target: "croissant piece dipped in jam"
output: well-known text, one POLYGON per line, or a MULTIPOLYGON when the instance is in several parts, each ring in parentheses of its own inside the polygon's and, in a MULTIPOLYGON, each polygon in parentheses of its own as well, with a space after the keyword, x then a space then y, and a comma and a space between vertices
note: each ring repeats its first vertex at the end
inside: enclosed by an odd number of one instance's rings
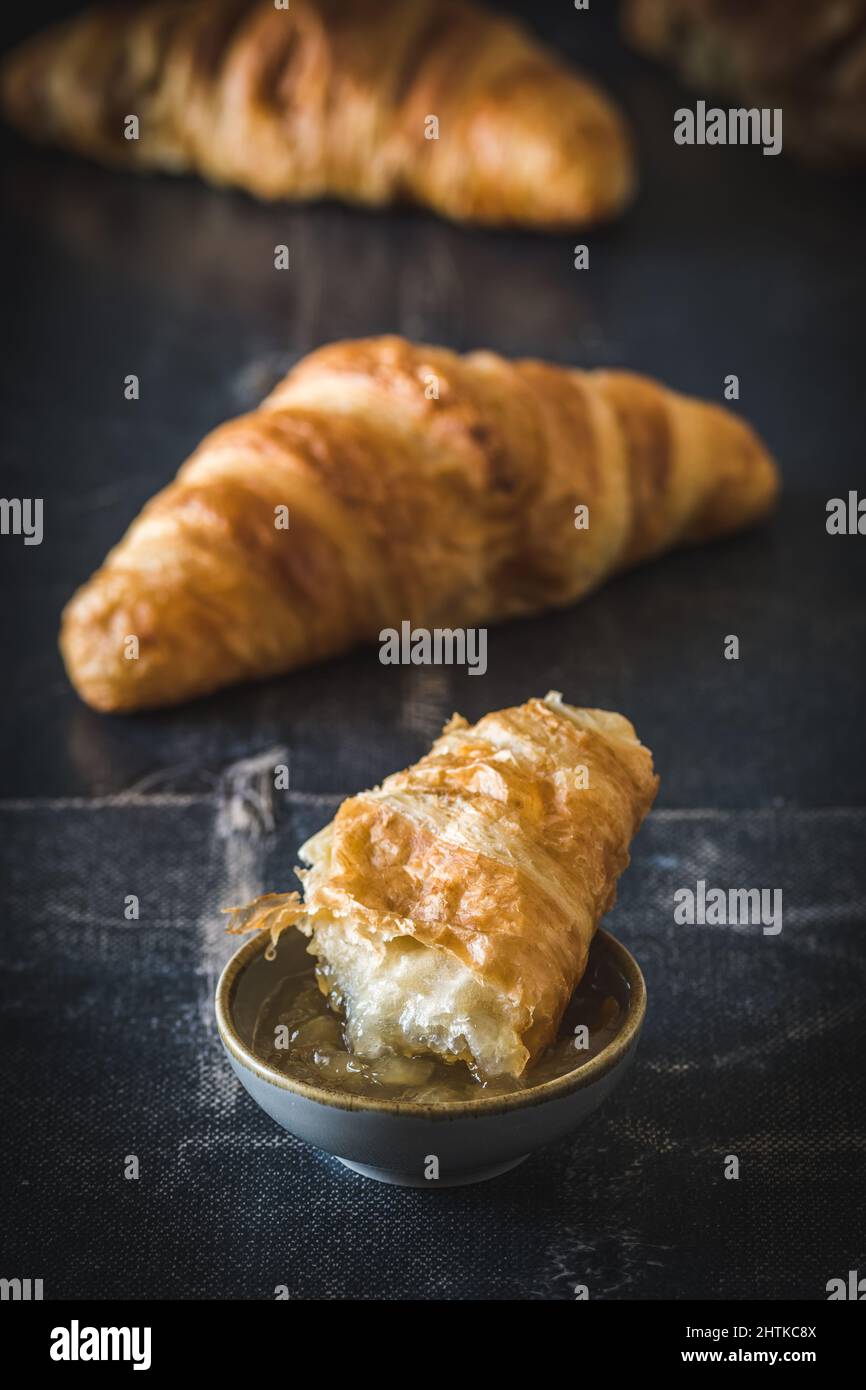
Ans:
POLYGON ((622 993, 622 979, 603 953, 591 949, 589 964, 561 1019, 557 1035, 539 1059, 517 1076, 506 1073, 485 1076, 473 1062, 450 1062, 432 1053, 412 1056, 390 1053, 367 1059, 350 1050, 345 1036, 345 1017, 331 994, 325 996, 317 984, 317 971, 312 964, 305 970, 270 971, 270 981, 262 980, 250 1043, 252 1052, 270 1068, 296 1082, 324 1091, 424 1105, 476 1100, 477 1096, 510 1096, 566 1076, 604 1051, 622 1029, 629 1011, 622 993))
POLYGON ((472 726, 456 715, 420 762, 343 803, 334 819, 302 847, 304 894, 270 894, 233 913, 229 931, 268 931, 273 941, 293 926, 309 937, 320 989, 341 1016, 347 1053, 365 1059, 427 1057, 438 1063, 461 1064, 482 1080, 525 1077, 549 1050, 585 968, 597 923, 614 902, 618 877, 628 863, 630 842, 652 805, 658 786, 650 754, 622 715, 568 706, 556 693, 487 715, 472 726))
POLYGON ((614 574, 680 545, 703 542, 754 523, 771 508, 779 485, 775 463, 750 426, 720 406, 683 397, 648 379, 621 371, 580 371, 478 351, 466 356, 393 337, 333 343, 301 360, 255 412, 223 424, 203 441, 167 488, 151 500, 100 569, 69 602, 62 620, 61 647, 70 678, 84 701, 103 711, 129 711, 178 703, 243 680, 277 675, 347 650, 407 621, 425 628, 469 628, 574 603, 614 574), (136 659, 128 659, 128 637, 136 637, 136 659), (591 524, 577 530, 578 508, 591 524))

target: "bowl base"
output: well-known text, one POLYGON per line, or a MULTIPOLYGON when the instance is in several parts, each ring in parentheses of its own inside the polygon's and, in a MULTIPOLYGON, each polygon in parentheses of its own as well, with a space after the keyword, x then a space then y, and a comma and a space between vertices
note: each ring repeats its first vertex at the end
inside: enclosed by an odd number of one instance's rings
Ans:
POLYGON ((476 1169, 450 1177, 428 1180, 404 1172, 360 1164, 338 1157, 338 1161, 350 1170, 363 1176, 380 1182, 407 1187, 430 1189, 468 1185, 492 1179, 513 1169, 523 1162, 530 1155, 524 1154, 502 1163, 476 1169))

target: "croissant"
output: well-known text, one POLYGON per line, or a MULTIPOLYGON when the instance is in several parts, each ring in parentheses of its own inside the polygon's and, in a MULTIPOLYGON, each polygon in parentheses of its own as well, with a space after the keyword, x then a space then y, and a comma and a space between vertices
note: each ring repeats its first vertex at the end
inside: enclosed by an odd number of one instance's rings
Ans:
POLYGON ((62 617, 61 646, 70 678, 84 700, 99 710, 131 710, 177 703, 241 680, 270 676, 333 655, 405 623, 470 627, 573 603, 612 574, 679 544, 705 541, 750 523, 768 511, 777 491, 777 468, 752 429, 721 407, 688 399, 629 372, 585 372, 478 352, 467 356, 388 337, 333 343, 301 360, 256 411, 218 427, 183 465, 175 481, 149 502, 101 568, 70 601, 62 617))
POLYGON ((10 55, 2 74, 2 105, 9 120, 31 138, 57 143, 109 165, 200 174, 214 184, 235 185, 265 199, 313 199, 328 196, 379 207, 395 200, 415 201, 457 221, 564 228, 612 217, 633 193, 634 177, 630 139, 618 110, 590 81, 576 75, 514 23, 466 0, 296 0, 279 9, 272 0, 158 0, 129 8, 96 8, 29 40, 10 55), (137 138, 130 138, 129 115, 138 118, 137 138))
POLYGON ((521 1075, 554 1039, 565 1008, 584 971, 595 927, 615 901, 617 879, 629 862, 629 844, 652 805, 658 786, 650 752, 641 745, 630 722, 617 713, 571 707, 555 693, 485 716, 473 727, 457 714, 420 762, 342 804, 333 820, 301 848, 305 896, 271 893, 232 913, 229 931, 269 930, 273 942, 286 927, 296 926, 310 938, 321 989, 340 1005, 345 1015, 346 1042, 361 1057, 428 1054, 473 1065, 482 1076, 521 1075))
POLYGON ((646 55, 673 65, 683 80, 703 95, 718 92, 752 105, 784 108, 784 142, 810 162, 831 165, 862 165, 866 157, 866 0, 837 0, 831 5, 804 0, 638 0, 627 0, 623 10, 623 28, 629 40, 646 55))

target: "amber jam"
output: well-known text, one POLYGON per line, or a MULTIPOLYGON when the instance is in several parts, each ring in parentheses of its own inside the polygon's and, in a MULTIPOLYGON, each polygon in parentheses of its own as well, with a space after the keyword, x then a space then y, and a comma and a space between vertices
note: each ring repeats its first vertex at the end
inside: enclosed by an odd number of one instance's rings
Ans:
MULTIPOLYGON (((462 1062, 446 1063, 429 1056, 390 1056, 367 1061, 346 1049, 341 1018, 332 1010, 318 985, 313 964, 286 973, 281 969, 275 983, 259 971, 259 996, 251 1038, 252 1051, 269 1066, 295 1079, 316 1087, 370 1097, 428 1104, 472 1099, 484 1095, 507 1095, 565 1075, 600 1052, 618 1032, 624 1018, 623 981, 594 949, 586 973, 574 993, 562 1020, 558 1037, 541 1058, 520 1078, 501 1077, 486 1079, 462 1062)), ((279 971, 279 959, 267 968, 279 971)))

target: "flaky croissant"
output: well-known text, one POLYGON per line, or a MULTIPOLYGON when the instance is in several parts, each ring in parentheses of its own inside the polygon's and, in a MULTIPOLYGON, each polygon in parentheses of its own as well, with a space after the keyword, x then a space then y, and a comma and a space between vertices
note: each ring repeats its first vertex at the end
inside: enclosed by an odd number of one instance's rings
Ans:
POLYGON ((430 752, 415 765, 343 803, 333 821, 302 847, 304 903, 296 893, 272 893, 233 911, 229 931, 269 930, 273 941, 285 927, 296 926, 311 938, 322 990, 341 1002, 349 1047, 363 1057, 425 1054, 474 1064, 482 1076, 521 1075, 554 1039, 566 1005, 583 974, 597 921, 615 902, 616 881, 629 862, 629 846, 658 791, 650 752, 641 745, 630 722, 617 713, 570 707, 557 693, 484 716, 474 727, 455 714, 430 752))
POLYGON ((29 41, 8 58, 2 74, 2 105, 9 119, 31 137, 60 144, 111 165, 198 173, 213 183, 239 186, 264 199, 309 199, 330 196, 374 206, 409 199, 460 221, 565 228, 616 215, 633 191, 634 175, 629 137, 617 109, 591 82, 575 75, 513 22, 466 0, 292 0, 289 8, 277 8, 272 0, 160 0, 128 8, 96 8, 29 41), (129 138, 128 116, 138 117, 137 138, 129 138))
POLYGON ((426 627, 471 627, 574 602, 610 575, 677 545, 707 540, 751 523, 768 510, 778 489, 776 466, 753 431, 735 415, 625 372, 585 372, 478 352, 461 358, 450 351, 386 337, 332 344, 302 359, 256 411, 216 428, 185 463, 174 482, 150 501, 105 563, 67 605, 60 644, 71 680, 85 701, 101 710, 132 710, 176 703, 241 680, 269 676, 334 655, 407 621, 426 627))

